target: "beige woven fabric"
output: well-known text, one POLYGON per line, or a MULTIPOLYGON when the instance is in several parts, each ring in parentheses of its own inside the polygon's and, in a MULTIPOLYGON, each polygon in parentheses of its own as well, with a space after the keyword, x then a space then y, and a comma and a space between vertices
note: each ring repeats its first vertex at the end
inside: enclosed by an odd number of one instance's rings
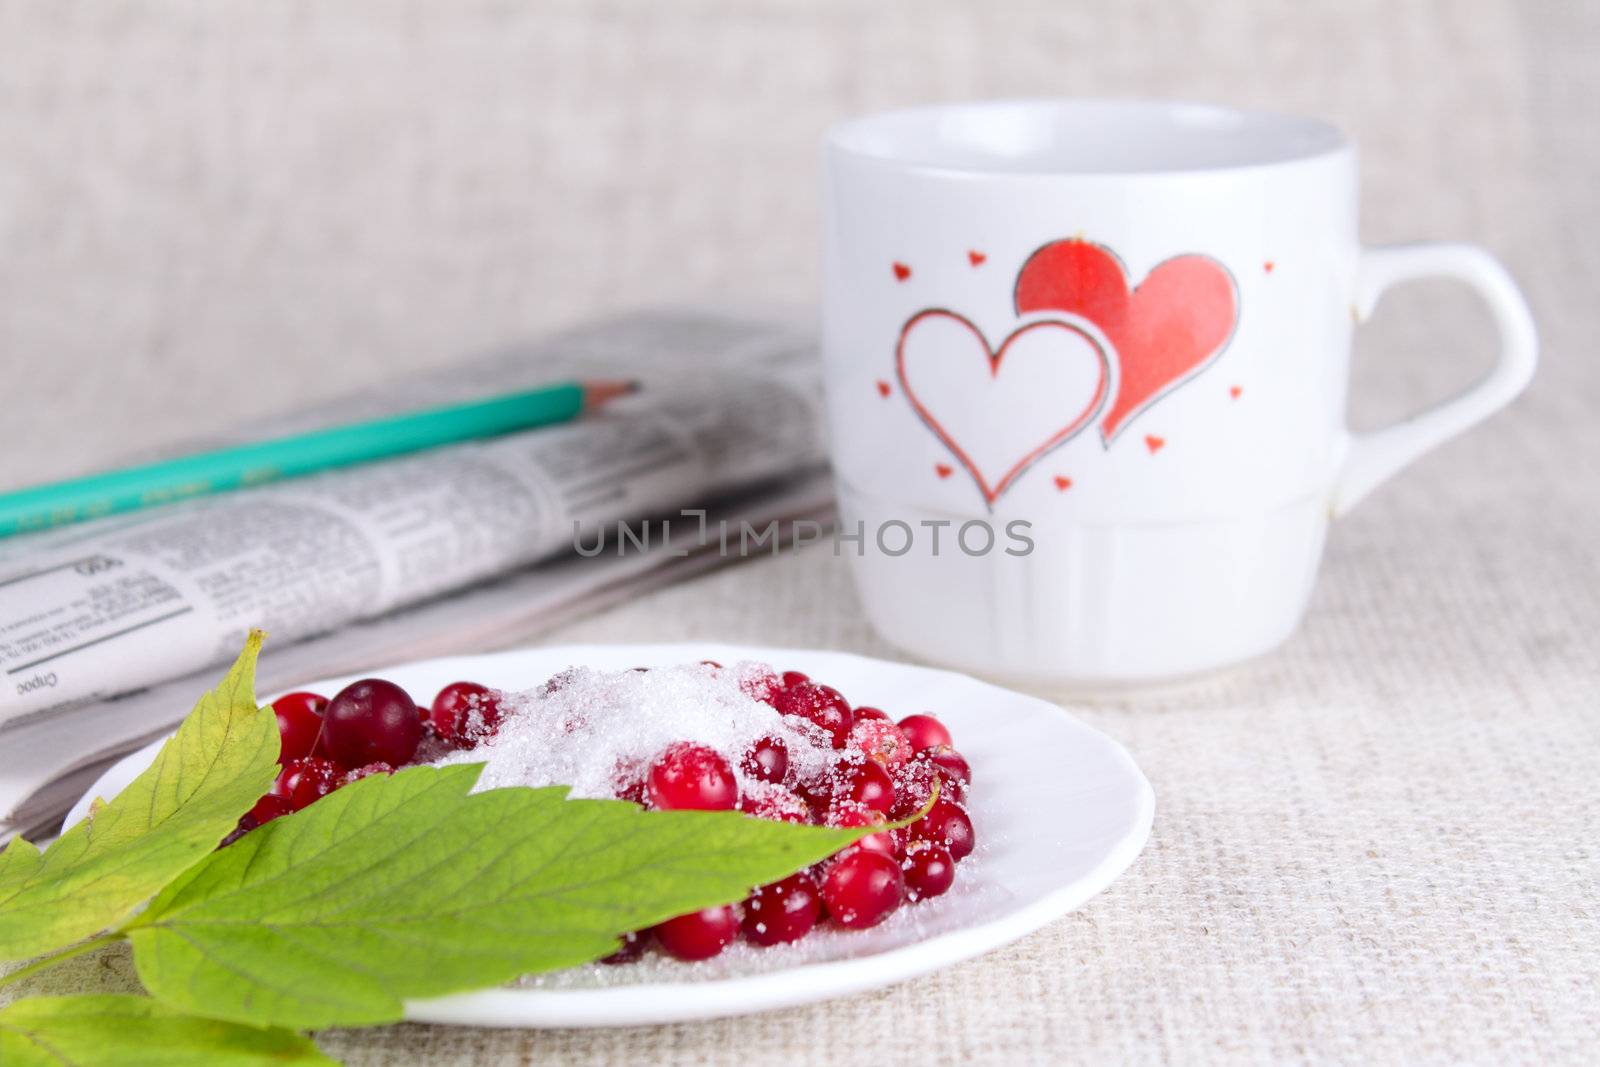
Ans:
MULTIPOLYGON (((1597 336, 1600 12, 1592 5, 1504 0, 972 4, 941 0, 736 0, 401 4, 0 3, 0 375, 5 414, 0 486, 83 468, 137 448, 477 350, 616 307, 724 292, 807 299, 814 279, 814 137, 834 115, 910 100, 1023 93, 1175 94, 1329 114, 1363 141, 1367 237, 1479 240, 1501 253, 1528 289, 1547 347, 1539 381, 1511 411, 1426 459, 1336 527, 1311 617, 1277 655, 1205 685, 1074 708, 1128 745, 1158 791, 1155 835, 1133 869, 1085 909, 1012 947, 922 981, 845 1002, 723 1022, 624 1031, 531 1033, 421 1027, 326 1035, 324 1047, 353 1064, 494 1064, 1587 1062, 1600 1039, 1600 452, 1597 336)), ((548 635, 546 641, 729 639, 890 654, 865 627, 841 561, 815 551, 719 573, 548 635)), ((1361 337, 1355 421, 1381 423, 1457 386, 1488 360, 1487 317, 1456 289, 1424 285, 1395 295, 1361 337)), ((66 970, 53 988, 114 986, 126 963, 113 957, 66 970)))

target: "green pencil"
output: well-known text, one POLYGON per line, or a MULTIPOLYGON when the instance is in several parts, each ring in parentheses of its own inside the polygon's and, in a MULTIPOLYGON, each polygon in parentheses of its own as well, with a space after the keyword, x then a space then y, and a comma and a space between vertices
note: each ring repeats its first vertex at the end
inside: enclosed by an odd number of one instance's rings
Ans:
POLYGON ((567 421, 636 388, 632 382, 562 382, 532 390, 345 425, 0 494, 0 538, 175 501, 396 456, 445 445, 567 421))

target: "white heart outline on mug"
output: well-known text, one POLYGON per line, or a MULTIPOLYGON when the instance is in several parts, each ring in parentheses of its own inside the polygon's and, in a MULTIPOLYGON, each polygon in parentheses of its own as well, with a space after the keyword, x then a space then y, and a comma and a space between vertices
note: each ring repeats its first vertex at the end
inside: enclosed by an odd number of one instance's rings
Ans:
POLYGON ((895 347, 896 376, 907 401, 927 429, 942 443, 973 480, 990 512, 1003 494, 1037 462, 1078 435, 1098 417, 1113 393, 1112 380, 1117 368, 1108 354, 1109 343, 1088 328, 1080 316, 1064 313, 1021 323, 1007 334, 998 347, 991 344, 984 332, 965 316, 948 308, 932 307, 916 312, 902 326, 895 347), (1011 343, 1029 331, 1045 327, 1064 328, 1087 343, 1097 359, 1099 378, 1093 394, 1082 412, 1022 455, 991 485, 974 459, 919 396, 906 373, 905 346, 913 328, 933 317, 947 318, 969 331, 987 358, 991 377, 998 377, 1002 360, 1011 343))

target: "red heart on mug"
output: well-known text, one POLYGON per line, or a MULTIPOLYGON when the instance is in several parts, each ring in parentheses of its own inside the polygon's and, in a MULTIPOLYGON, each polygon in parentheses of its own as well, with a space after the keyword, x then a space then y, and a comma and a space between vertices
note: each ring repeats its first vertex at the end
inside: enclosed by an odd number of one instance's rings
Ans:
POLYGON ((1080 432, 1104 405, 1109 385, 1109 360, 1100 344, 1080 327, 1064 321, 1044 320, 1021 326, 994 349, 976 326, 959 314, 934 308, 914 315, 903 327, 896 350, 897 372, 903 391, 917 413, 972 478, 990 506, 1034 461, 1080 432))
POLYGON ((1014 296, 1017 313, 1056 311, 1080 315, 1097 325, 1114 347, 1120 373, 1117 394, 1100 421, 1101 438, 1107 445, 1130 420, 1209 365, 1227 347, 1238 318, 1238 294, 1232 276, 1220 262, 1202 254, 1184 254, 1165 260, 1152 269, 1139 285, 1130 289, 1121 261, 1107 248, 1079 239, 1054 241, 1033 253, 1019 273, 1014 296))

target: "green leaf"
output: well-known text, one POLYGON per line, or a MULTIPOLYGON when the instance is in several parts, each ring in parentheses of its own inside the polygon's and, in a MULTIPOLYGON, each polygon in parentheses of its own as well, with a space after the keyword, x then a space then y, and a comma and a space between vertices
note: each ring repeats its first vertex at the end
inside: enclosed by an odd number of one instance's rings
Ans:
POLYGON ((876 828, 840 830, 747 818, 734 812, 647 812, 619 800, 567 800, 565 787, 496 789, 469 795, 481 766, 455 765, 366 778, 329 795, 301 812, 272 821, 201 863, 168 887, 128 929, 140 978, 153 995, 176 1007, 219 1018, 305 1029, 390 1022, 402 1017, 402 1001, 502 984, 520 975, 575 965, 614 951, 620 935, 682 913, 741 899, 753 886, 776 880, 831 854, 876 828))
POLYGON ((120 1067, 277 1067, 331 1065, 337 1062, 323 1055, 309 1039, 284 1029, 264 1029, 181 1014, 146 997, 127 995, 82 995, 27 998, 0 1010, 0 1064, 12 1067, 94 1067, 105 1064, 120 1067))
POLYGON ((118 923, 187 868, 207 855, 274 780, 279 741, 272 709, 257 707, 253 690, 255 661, 264 635, 255 630, 240 657, 219 686, 204 697, 160 751, 154 763, 110 803, 99 806, 44 851, 16 839, 0 853, 0 960, 26 959, 69 944, 118 923))

